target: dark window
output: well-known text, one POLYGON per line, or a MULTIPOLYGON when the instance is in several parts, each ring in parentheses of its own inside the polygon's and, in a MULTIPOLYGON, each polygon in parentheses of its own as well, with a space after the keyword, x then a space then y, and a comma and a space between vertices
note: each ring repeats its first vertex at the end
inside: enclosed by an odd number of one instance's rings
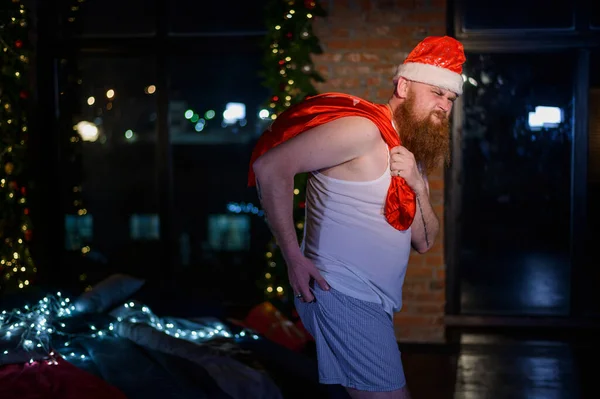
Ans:
POLYGON ((255 191, 247 188, 247 176, 250 154, 255 141, 271 121, 265 110, 268 90, 262 86, 261 69, 262 51, 251 39, 245 49, 226 49, 230 41, 225 38, 215 38, 222 45, 209 47, 204 54, 197 56, 174 56, 169 59, 170 99, 169 109, 170 117, 169 133, 172 147, 174 216, 173 221, 175 236, 180 244, 180 260, 185 264, 197 267, 211 263, 220 264, 232 261, 219 252, 238 252, 233 255, 248 262, 249 251, 258 250, 263 256, 265 243, 257 248, 250 248, 249 237, 243 238, 253 226, 263 225, 264 221, 257 216, 227 215, 229 204, 255 201, 255 191))
POLYGON ((563 0, 551 5, 546 0, 516 0, 494 1, 465 0, 463 5, 464 25, 463 30, 513 30, 534 29, 538 30, 555 29, 568 29, 574 27, 574 14, 575 6, 573 2, 563 0))
MULTIPOLYGON (((223 51, 219 47, 207 49, 205 53, 196 57, 176 56, 170 58, 170 80, 171 86, 169 110, 170 114, 170 131, 171 141, 175 144, 196 144, 209 143, 218 144, 246 142, 255 138, 263 131, 270 119, 260 116, 260 111, 264 109, 269 92, 262 85, 261 71, 262 52, 255 41, 249 40, 248 45, 252 50, 247 48, 243 51, 223 51)), ((227 46, 228 40, 219 39, 223 46, 227 46)))
POLYGON ((590 8, 590 26, 595 29, 600 29, 600 7, 596 6, 590 8))
POLYGON ((600 292, 597 288, 600 283, 600 270, 592 255, 596 253, 592 250, 598 245, 594 238, 598 237, 598 231, 600 227, 600 115, 600 76, 594 72, 600 70, 600 50, 592 51, 590 70, 589 105, 589 120, 588 177, 588 186, 587 207, 588 211, 587 224, 587 257, 584 269, 582 273, 582 278, 587 286, 581 291, 585 293, 583 303, 586 308, 586 313, 600 314, 600 292))
POLYGON ((79 33, 84 36, 101 36, 144 35, 155 33, 156 17, 155 1, 137 0, 87 0, 79 4, 79 9, 75 11, 68 9, 63 10, 64 16, 67 18, 71 17, 80 20, 74 22, 74 26, 81 27, 79 33))
MULTIPOLYGON (((266 31, 265 18, 265 1, 213 1, 183 0, 171 0, 170 5, 170 32, 187 34, 198 33, 223 33, 228 34, 246 32, 266 31)), ((231 49, 233 53, 237 49, 231 49)))
MULTIPOLYGON (((84 253, 90 252, 104 259, 117 260, 128 267, 142 267, 153 256, 157 246, 138 241, 156 238, 157 227, 150 223, 144 223, 137 215, 158 214, 158 203, 156 169, 156 127, 155 70, 152 58, 82 58, 76 60, 79 73, 79 83, 76 96, 65 91, 62 102, 75 130, 73 138, 65 144, 64 157, 66 163, 63 179, 73 186, 66 187, 64 200, 66 213, 72 217, 67 218, 67 234, 73 236, 84 227, 82 237, 86 240, 70 239, 67 243, 70 250, 77 250, 76 245, 85 245, 84 253), (93 223, 84 218, 81 223, 73 218, 91 216, 93 223)), ((65 81, 60 81, 61 87, 68 87, 65 81)), ((71 132, 61 132, 66 138, 71 132)))
POLYGON ((463 118, 461 203, 460 216, 461 231, 460 260, 462 299, 463 313, 488 313, 565 314, 569 312, 570 280, 570 228, 573 77, 573 54, 484 54, 468 53, 464 73, 466 77, 463 118))
POLYGON ((250 242, 250 215, 223 214, 209 215, 208 222, 208 241, 210 249, 214 251, 248 251, 250 242))

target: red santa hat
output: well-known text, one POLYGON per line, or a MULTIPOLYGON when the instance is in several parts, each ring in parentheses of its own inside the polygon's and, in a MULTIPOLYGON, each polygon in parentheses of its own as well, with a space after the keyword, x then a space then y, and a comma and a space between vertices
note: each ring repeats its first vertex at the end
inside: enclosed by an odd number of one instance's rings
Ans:
POLYGON ((463 79, 462 74, 462 66, 466 59, 463 46, 459 41, 447 36, 439 37, 433 36, 426 38, 422 41, 413 49, 405 60, 403 64, 399 65, 394 76, 394 83, 397 83, 398 77, 403 77, 409 80, 415 81, 440 87, 452 91, 458 95, 462 94, 463 79))

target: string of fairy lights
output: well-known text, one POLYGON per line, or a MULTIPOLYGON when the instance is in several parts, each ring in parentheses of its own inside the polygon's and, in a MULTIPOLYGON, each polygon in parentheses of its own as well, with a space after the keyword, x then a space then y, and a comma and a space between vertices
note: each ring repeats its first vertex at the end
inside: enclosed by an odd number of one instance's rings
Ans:
POLYGON ((29 250, 29 245, 32 235, 27 196, 28 189, 25 177, 25 160, 27 151, 29 128, 28 114, 30 57, 32 46, 28 38, 30 20, 28 9, 18 0, 5 4, 4 17, 0 22, 0 48, 2 55, 0 62, 2 81, 0 88, 0 161, 2 165, 0 172, 0 289, 15 288, 21 289, 30 285, 33 277, 37 271, 29 250))
POLYGON ((246 339, 258 340, 259 336, 251 329, 241 328, 235 333, 217 319, 208 319, 200 321, 196 319, 191 323, 173 318, 161 318, 152 312, 150 308, 136 301, 127 301, 111 312, 112 319, 101 326, 91 323, 85 326, 86 331, 73 333, 70 323, 79 312, 77 303, 58 292, 54 295, 47 295, 32 306, 27 305, 21 308, 10 311, 3 310, 0 314, 0 337, 4 350, 0 353, 0 357, 28 354, 28 363, 42 360, 57 366, 57 357, 86 359, 86 354, 77 353, 73 348, 72 341, 78 338, 97 339, 122 336, 120 331, 127 328, 128 323, 145 325, 175 338, 199 344, 207 344, 214 340, 223 339, 234 341, 246 339), (6 342, 13 343, 12 349, 6 349, 6 342))
MULTIPOLYGON (((324 82, 323 78, 315 68, 311 55, 322 53, 318 38, 313 34, 313 22, 316 17, 324 17, 326 13, 317 0, 272 0, 268 8, 272 14, 267 17, 268 31, 266 39, 268 44, 264 60, 265 72, 265 85, 271 89, 271 95, 268 101, 271 119, 275 120, 279 114, 291 106, 301 101, 307 96, 318 94, 313 82, 324 82)), ((265 252, 266 269, 263 275, 265 279, 259 282, 267 299, 280 298, 291 298, 287 288, 289 284, 283 258, 279 250, 274 237, 272 237, 265 252)), ((306 174, 296 176, 294 184, 294 218, 298 240, 302 238, 304 226, 304 206, 306 174)))

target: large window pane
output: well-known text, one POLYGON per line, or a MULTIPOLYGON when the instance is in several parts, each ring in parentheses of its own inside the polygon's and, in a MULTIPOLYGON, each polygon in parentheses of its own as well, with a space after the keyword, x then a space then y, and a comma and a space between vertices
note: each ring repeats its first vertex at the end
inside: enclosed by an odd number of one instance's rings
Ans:
POLYGON ((595 49, 592 53, 590 69, 589 108, 589 139, 588 162, 588 189, 587 206, 588 210, 587 225, 587 257, 584 269, 581 276, 586 286, 582 288, 583 296, 583 303, 586 313, 591 313, 595 315, 600 315, 600 291, 598 287, 600 283, 600 269, 595 258, 594 249, 597 245, 598 230, 600 229, 600 116, 600 76, 596 71, 600 70, 600 50, 595 49))
POLYGON ((266 31, 265 22, 265 11, 266 0, 250 1, 243 0, 231 1, 218 1, 202 2, 195 0, 171 0, 170 5, 170 31, 174 33, 204 33, 259 32, 266 31))
POLYGON ((464 25, 464 30, 486 30, 505 29, 510 30, 533 29, 562 29, 574 27, 574 3, 564 0, 558 1, 550 7, 546 0, 508 0, 495 2, 475 0, 466 0, 463 5, 464 25))
POLYGON ((590 26, 595 29, 600 29, 600 11, 599 7, 595 6, 597 7, 590 7, 590 26))
POLYGON ((156 1, 136 0, 87 0, 78 4, 79 9, 74 12, 70 6, 65 8, 64 12, 67 17, 72 17, 77 19, 76 24, 81 35, 86 36, 107 36, 130 35, 142 35, 155 32, 156 18, 156 1))
MULTIPOLYGON (((77 257, 83 253, 87 259, 105 267, 112 265, 118 270, 144 275, 152 268, 151 260, 158 258, 157 234, 158 210, 155 159, 156 132, 155 127, 156 112, 155 101, 155 71, 152 58, 80 58, 78 62, 79 76, 78 95, 70 100, 61 102, 64 117, 71 118, 76 131, 64 151, 65 168, 62 182, 66 185, 64 194, 65 212, 66 250, 77 257)), ((61 87, 66 87, 74 75, 61 75, 61 87)))
POLYGON ((260 72, 262 55, 260 48, 249 43, 246 49, 219 51, 228 47, 227 39, 220 38, 201 55, 192 57, 177 56, 170 59, 170 133, 172 148, 174 196, 174 227, 179 246, 179 260, 184 268, 196 277, 189 278, 201 292, 225 296, 227 300, 248 301, 261 292, 254 283, 263 266, 265 249, 269 237, 265 222, 258 214, 256 192, 247 187, 247 174, 251 150, 257 138, 271 120, 258 116, 268 97, 268 92, 261 84, 260 72))
POLYGON ((459 258, 463 313, 544 314, 566 314, 569 310, 570 280, 570 183, 572 140, 573 54, 484 54, 468 53, 465 67, 464 122, 462 146, 462 197, 460 213, 461 233, 459 258), (559 78, 555 71, 561 71, 559 78))

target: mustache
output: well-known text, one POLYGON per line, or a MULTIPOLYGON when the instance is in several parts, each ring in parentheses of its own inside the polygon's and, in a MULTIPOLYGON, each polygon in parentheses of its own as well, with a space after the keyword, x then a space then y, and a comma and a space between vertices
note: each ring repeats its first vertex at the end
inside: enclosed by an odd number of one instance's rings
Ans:
POLYGON ((442 111, 436 110, 437 111, 432 111, 432 113, 430 114, 434 115, 440 119, 444 121, 450 120, 449 119, 449 115, 446 113, 442 111))

